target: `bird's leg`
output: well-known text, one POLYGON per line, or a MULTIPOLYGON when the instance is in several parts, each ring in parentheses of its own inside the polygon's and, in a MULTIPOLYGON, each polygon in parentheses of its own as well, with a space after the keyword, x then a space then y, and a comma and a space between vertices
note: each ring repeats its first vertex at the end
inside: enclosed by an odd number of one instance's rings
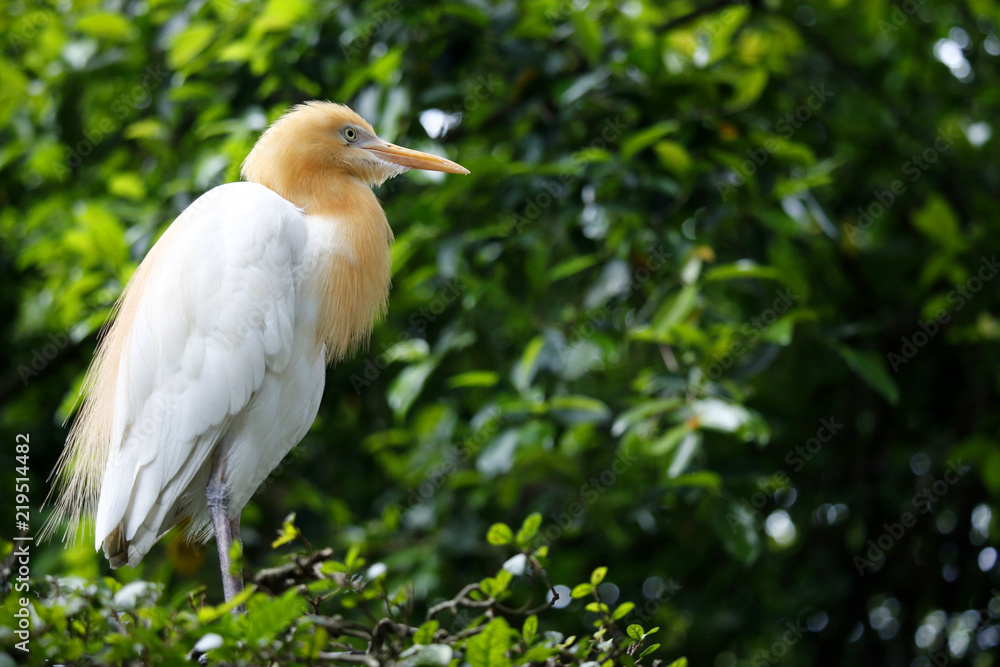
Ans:
MULTIPOLYGON (((225 488, 224 469, 224 456, 216 455, 209 482, 206 488, 206 497, 210 518, 213 525, 219 556, 225 600, 229 602, 244 589, 241 572, 233 573, 233 564, 231 554, 231 549, 234 538, 239 543, 239 515, 231 520, 229 516, 229 499, 225 488)), ((239 605, 232 610, 235 615, 245 613, 245 606, 239 605)))

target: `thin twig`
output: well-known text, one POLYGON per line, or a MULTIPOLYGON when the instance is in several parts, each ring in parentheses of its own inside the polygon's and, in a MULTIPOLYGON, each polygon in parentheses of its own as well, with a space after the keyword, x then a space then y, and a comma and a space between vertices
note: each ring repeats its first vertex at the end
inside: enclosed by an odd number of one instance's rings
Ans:
POLYGON ((335 636, 341 635, 359 638, 370 642, 372 638, 372 631, 362 624, 354 622, 346 621, 340 614, 332 617, 321 616, 311 617, 310 621, 327 629, 335 636))
POLYGON ((376 623, 372 633, 372 639, 369 649, 369 653, 381 649, 383 639, 394 654, 401 651, 400 647, 393 646, 390 637, 392 635, 396 635, 403 638, 415 634, 418 628, 397 622, 390 618, 383 618, 376 623))
POLYGON ((479 583, 467 585, 453 598, 433 606, 428 612, 427 618, 430 619, 443 611, 449 610, 454 614, 459 607, 476 608, 488 608, 494 605, 496 601, 491 597, 482 601, 478 601, 467 598, 468 594, 479 589, 479 583))
POLYGON ((259 571, 254 578, 255 583, 273 592, 278 593, 290 588, 305 578, 314 579, 323 579, 320 569, 322 563, 333 556, 333 549, 325 548, 314 553, 304 556, 296 555, 291 562, 280 566, 259 571))
POLYGON ((369 667, 380 667, 381 663, 375 658, 364 653, 342 652, 319 652, 317 657, 321 660, 336 662, 343 662, 355 664, 363 664, 369 667))

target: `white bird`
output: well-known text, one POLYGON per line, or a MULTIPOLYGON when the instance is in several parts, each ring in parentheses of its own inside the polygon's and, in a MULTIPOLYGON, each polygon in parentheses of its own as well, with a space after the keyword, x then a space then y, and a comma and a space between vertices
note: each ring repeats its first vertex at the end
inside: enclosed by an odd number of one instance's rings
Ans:
POLYGON ((371 187, 412 168, 467 174, 468 170, 447 159, 380 141, 370 125, 347 107, 327 102, 311 102, 294 107, 266 130, 241 166, 244 181, 215 187, 191 204, 166 230, 134 273, 116 306, 117 315, 101 341, 85 383, 85 399, 56 470, 62 492, 47 530, 66 520, 75 528, 83 515, 95 517, 95 548, 102 548, 112 567, 135 566, 167 530, 187 519, 189 538, 204 541, 216 535, 227 602, 242 589, 241 575, 231 572, 230 545, 239 538, 240 512, 266 477, 305 435, 316 416, 324 386, 326 365, 344 358, 368 339, 374 322, 385 313, 391 273, 390 247, 394 236, 371 187))

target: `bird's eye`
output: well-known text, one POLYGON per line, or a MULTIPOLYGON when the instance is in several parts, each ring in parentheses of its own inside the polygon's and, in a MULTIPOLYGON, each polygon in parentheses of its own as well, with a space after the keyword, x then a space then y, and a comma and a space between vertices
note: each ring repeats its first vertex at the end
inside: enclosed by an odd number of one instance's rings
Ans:
POLYGON ((352 127, 348 126, 342 130, 342 134, 347 141, 352 142, 356 141, 358 138, 358 133, 356 129, 352 127))

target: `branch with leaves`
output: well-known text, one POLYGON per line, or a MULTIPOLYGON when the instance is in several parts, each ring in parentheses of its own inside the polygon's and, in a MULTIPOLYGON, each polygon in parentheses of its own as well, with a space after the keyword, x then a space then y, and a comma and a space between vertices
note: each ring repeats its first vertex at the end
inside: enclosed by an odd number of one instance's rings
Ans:
MULTIPOLYGON (((419 604, 409 583, 390 589, 387 567, 367 564, 359 544, 350 548, 341 562, 330 548, 315 550, 302 538, 290 514, 273 544, 277 547, 298 541, 304 548, 287 556, 286 563, 257 572, 248 588, 230 603, 217 606, 206 605, 200 589, 181 599, 175 607, 162 607, 160 585, 140 581, 123 585, 110 578, 95 586, 53 577, 34 588, 42 593, 34 609, 42 622, 40 636, 32 639, 40 654, 53 656, 80 656, 75 664, 143 663, 152 655, 184 661, 195 659, 207 664, 362 665, 369 667, 397 665, 450 665, 456 658, 473 667, 503 667, 515 664, 548 665, 662 665, 653 657, 661 645, 647 642, 660 628, 647 631, 633 623, 623 633, 619 625, 635 607, 628 601, 612 609, 601 598, 600 587, 608 573, 605 567, 594 569, 589 580, 572 589, 571 599, 593 597, 581 610, 597 614, 593 634, 567 637, 557 631, 542 631, 540 618, 558 602, 564 602, 545 569, 550 550, 537 533, 543 521, 538 513, 528 516, 516 533, 504 523, 493 524, 486 537, 491 546, 515 550, 495 574, 464 586, 455 596, 427 607, 419 624, 412 622, 419 604), (235 604, 246 604, 248 615, 234 616, 229 612, 235 604), (145 647, 138 657, 135 646, 145 647)), ((683 658, 670 667, 682 667, 683 658)))

